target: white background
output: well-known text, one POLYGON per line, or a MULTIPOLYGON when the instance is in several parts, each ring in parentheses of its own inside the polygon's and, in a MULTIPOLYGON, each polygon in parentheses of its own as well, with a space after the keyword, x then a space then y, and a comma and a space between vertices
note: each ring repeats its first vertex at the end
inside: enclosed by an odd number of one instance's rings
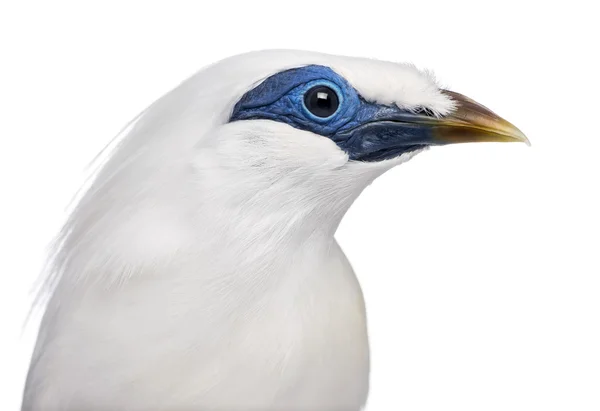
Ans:
POLYGON ((520 127, 531 139, 533 147, 517 144, 482 144, 435 148, 383 176, 365 191, 346 216, 337 234, 363 285, 368 308, 372 354, 372 388, 367 411, 412 410, 600 410, 600 183, 599 74, 597 12, 583 2, 571 1, 560 7, 547 2, 369 1, 365 2, 270 2, 28 1, 2 2, 0 13, 0 210, 0 410, 17 411, 36 327, 22 328, 30 302, 29 290, 42 265, 45 249, 65 218, 65 207, 84 179, 88 162, 136 113, 202 66, 230 55, 262 48, 296 48, 409 62, 434 70, 444 85, 478 100, 520 127))

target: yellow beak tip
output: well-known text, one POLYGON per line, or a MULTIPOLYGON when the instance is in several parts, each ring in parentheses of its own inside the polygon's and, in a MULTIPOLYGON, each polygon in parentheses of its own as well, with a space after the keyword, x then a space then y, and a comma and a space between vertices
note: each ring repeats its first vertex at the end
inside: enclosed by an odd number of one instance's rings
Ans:
POLYGON ((518 131, 519 132, 515 134, 516 141, 517 140, 524 143, 529 147, 531 147, 531 143, 529 139, 526 136, 526 135, 519 130, 517 129, 518 131))

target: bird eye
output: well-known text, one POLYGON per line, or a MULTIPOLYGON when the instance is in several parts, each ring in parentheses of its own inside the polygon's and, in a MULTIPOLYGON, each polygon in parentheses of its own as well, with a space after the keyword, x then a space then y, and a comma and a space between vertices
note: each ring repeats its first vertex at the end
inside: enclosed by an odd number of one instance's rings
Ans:
POLYGON ((310 113, 319 118, 326 118, 332 116, 337 110, 339 106, 339 98, 335 91, 327 86, 320 85, 311 88, 304 94, 304 104, 310 113))

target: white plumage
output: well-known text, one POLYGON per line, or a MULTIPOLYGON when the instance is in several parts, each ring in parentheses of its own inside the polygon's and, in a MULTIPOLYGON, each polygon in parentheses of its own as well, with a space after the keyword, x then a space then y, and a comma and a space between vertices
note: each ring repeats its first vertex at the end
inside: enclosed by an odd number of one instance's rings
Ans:
POLYGON ((455 103, 440 90, 431 76, 407 65, 295 51, 262 51, 230 58, 202 70, 149 107, 131 126, 75 209, 60 236, 45 290, 51 293, 28 378, 23 407, 24 411, 141 410, 264 410, 359 411, 367 399, 369 358, 364 302, 356 277, 333 236, 342 217, 361 191, 384 171, 411 158, 417 151, 380 162, 355 162, 329 139, 276 122, 264 120, 227 122, 236 102, 247 91, 272 74, 290 68, 313 64, 326 65, 345 77, 367 100, 409 109, 425 107, 441 116, 452 111, 455 103))

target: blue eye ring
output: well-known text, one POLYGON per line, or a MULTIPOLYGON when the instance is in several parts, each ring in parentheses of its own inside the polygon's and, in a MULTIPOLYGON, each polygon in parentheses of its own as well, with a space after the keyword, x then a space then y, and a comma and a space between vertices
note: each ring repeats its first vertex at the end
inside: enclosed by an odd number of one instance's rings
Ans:
POLYGON ((333 118, 339 113, 342 106, 344 102, 344 99, 342 91, 338 85, 330 81, 324 80, 315 80, 305 84, 302 88, 301 93, 302 109, 306 117, 315 122, 324 123, 329 121, 333 118), (336 94, 338 105, 335 111, 330 115, 326 117, 321 117, 314 114, 310 111, 306 105, 305 100, 305 96, 309 91, 319 87, 325 87, 330 89, 336 94))

